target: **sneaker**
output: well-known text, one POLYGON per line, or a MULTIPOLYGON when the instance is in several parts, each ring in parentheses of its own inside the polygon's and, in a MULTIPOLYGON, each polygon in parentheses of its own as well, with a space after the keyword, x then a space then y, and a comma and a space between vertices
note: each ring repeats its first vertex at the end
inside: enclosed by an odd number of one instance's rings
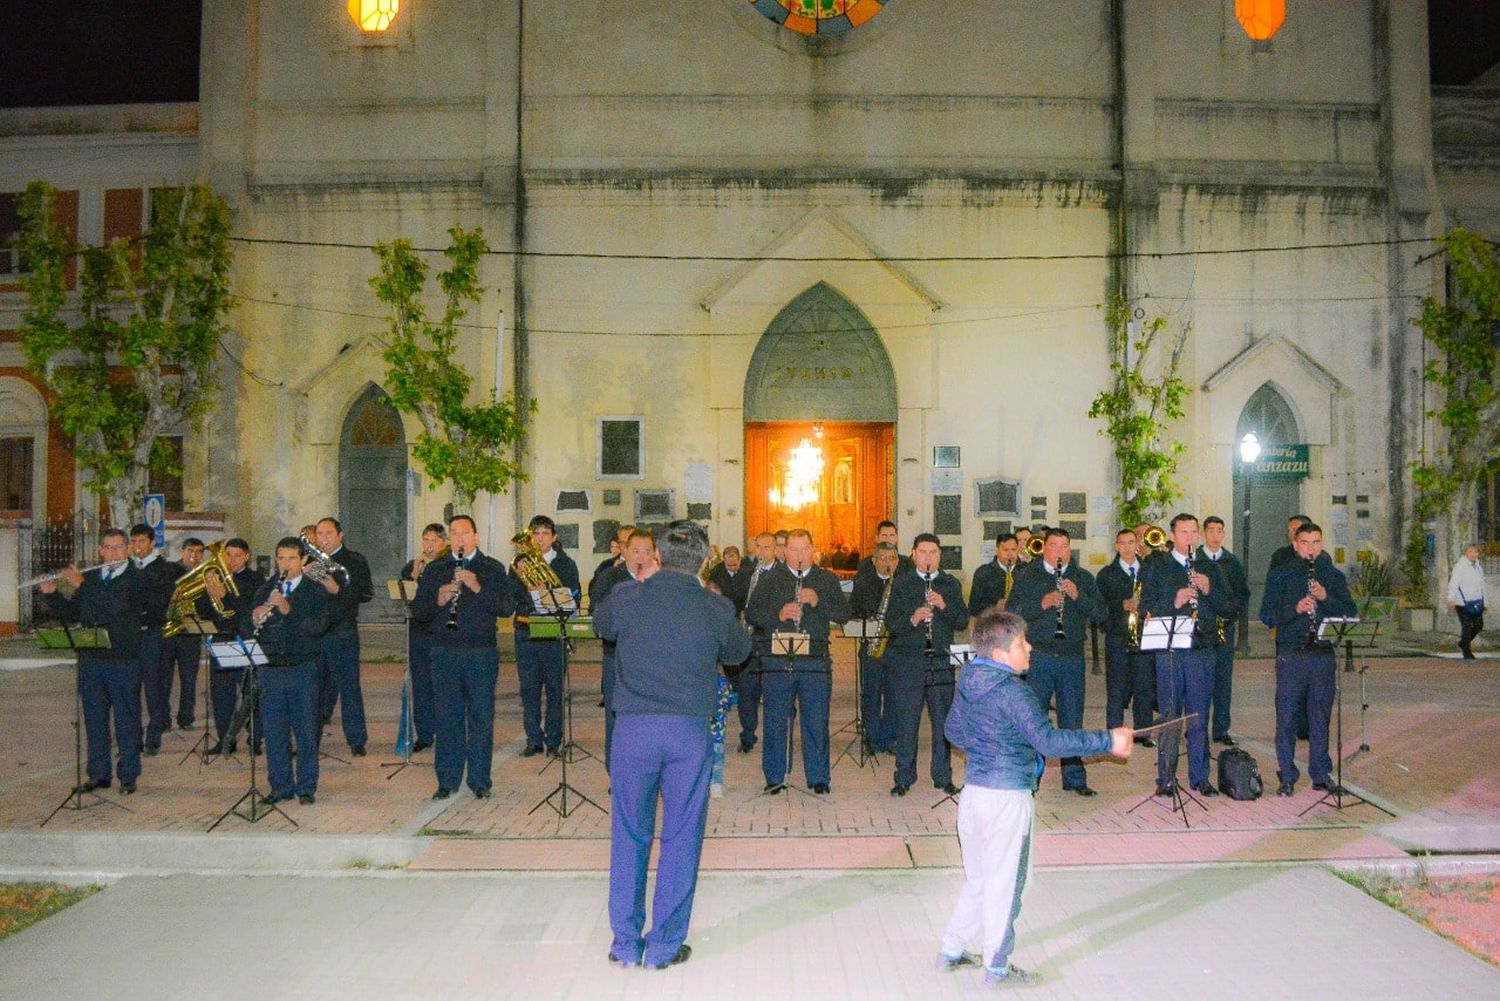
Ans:
POLYGON ((939 972, 950 972, 963 967, 972 967, 981 965, 983 959, 978 953, 964 952, 957 955, 951 955, 940 951, 935 960, 934 967, 939 972))
POLYGON ((1039 974, 1021 969, 1013 964, 1008 964, 1004 970, 998 971, 987 968, 984 974, 983 982, 986 987, 1025 986, 1033 985, 1041 982, 1042 978, 1039 974))

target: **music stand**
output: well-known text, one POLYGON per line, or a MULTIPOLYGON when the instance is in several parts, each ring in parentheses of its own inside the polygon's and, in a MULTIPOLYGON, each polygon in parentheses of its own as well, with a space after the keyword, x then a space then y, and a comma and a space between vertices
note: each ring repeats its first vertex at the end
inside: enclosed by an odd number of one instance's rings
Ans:
POLYGON ((860 748, 857 764, 860 768, 869 763, 873 768, 879 758, 870 746, 867 728, 862 716, 863 689, 862 674, 864 645, 879 638, 883 631, 882 619, 853 619, 843 624, 842 632, 845 637, 857 639, 856 655, 855 716, 853 720, 844 724, 832 734, 831 738, 854 727, 854 736, 830 765, 830 770, 846 757, 855 760, 851 750, 857 742, 860 748))
MULTIPOLYGON (((1329 617, 1319 623, 1317 638, 1321 641, 1329 641, 1345 648, 1345 673, 1353 673, 1353 651, 1356 644, 1364 648, 1373 647, 1380 628, 1380 621, 1366 622, 1356 617, 1329 617)), ((1334 673, 1335 691, 1335 730, 1334 739, 1337 745, 1336 771, 1332 787, 1319 799, 1298 815, 1303 816, 1317 806, 1331 801, 1336 811, 1343 811, 1346 800, 1351 805, 1367 804, 1394 818, 1393 812, 1345 788, 1342 781, 1344 759, 1342 735, 1342 684, 1336 666, 1334 673)))
POLYGON ((211 763, 209 749, 215 743, 211 736, 212 709, 211 704, 211 666, 205 673, 204 668, 207 661, 207 646, 205 638, 217 633, 217 624, 194 615, 179 620, 180 633, 198 636, 200 650, 199 667, 204 683, 204 731, 180 760, 179 767, 196 754, 200 757, 200 764, 205 766, 211 763))
MULTIPOLYGON (((950 644, 949 651, 949 659, 950 669, 959 670, 968 665, 975 657, 971 644, 950 644)), ((963 787, 959 786, 956 793, 947 794, 932 805, 929 809, 935 809, 947 802, 952 802, 957 806, 957 794, 962 792, 963 787)), ((942 734, 933 733, 933 740, 944 739, 942 734)), ((949 681, 949 685, 955 684, 949 681)))
MULTIPOLYGON (((1172 804, 1170 812, 1181 814, 1185 828, 1191 828, 1186 808, 1189 801, 1207 812, 1207 806, 1190 791, 1185 793, 1177 775, 1184 732, 1182 724, 1192 717, 1183 715, 1183 707, 1177 701, 1174 682, 1172 705, 1158 707, 1158 724, 1132 732, 1134 736, 1157 732, 1163 734, 1158 739, 1158 753, 1166 755, 1171 776, 1170 797, 1172 804), (1170 749, 1165 743, 1170 739, 1170 749)), ((1175 675, 1175 651, 1192 648, 1195 620, 1190 616, 1148 616, 1142 620, 1138 652, 1167 653, 1169 670, 1175 675)), ((1148 802, 1155 802, 1157 797, 1154 791, 1125 812, 1132 813, 1148 802)))
POLYGON ((412 620, 410 603, 415 597, 416 582, 402 579, 387 580, 388 597, 392 600, 400 603, 404 614, 406 647, 408 654, 401 692, 401 705, 394 753, 398 755, 401 760, 381 763, 379 767, 393 769, 386 777, 389 781, 411 764, 412 747, 415 741, 412 696, 412 677, 410 660, 412 620))
MULTIPOLYGON (((572 736, 572 696, 570 684, 570 660, 569 619, 578 609, 570 590, 563 588, 543 588, 533 592, 533 604, 539 611, 533 613, 533 620, 538 616, 555 621, 558 640, 562 645, 562 693, 564 720, 564 741, 559 747, 555 760, 561 763, 561 774, 559 784, 528 811, 528 816, 545 805, 553 809, 564 820, 586 802, 607 815, 609 811, 574 787, 568 782, 568 768, 575 753, 580 758, 596 758, 593 754, 575 743, 572 736), (581 802, 570 806, 568 800, 570 792, 581 802)), ((544 772, 553 763, 549 760, 538 774, 544 772)), ((550 634, 551 628, 543 628, 543 635, 550 634)))
MULTIPOLYGON (((810 653, 811 639, 809 633, 777 631, 771 634, 771 656, 784 659, 786 674, 790 677, 795 671, 795 658, 810 653)), ((793 766, 794 740, 794 724, 797 719, 797 702, 795 697, 789 700, 786 730, 785 764, 786 770, 779 788, 775 790, 790 789, 808 796, 814 795, 807 790, 790 784, 786 780, 791 774, 793 766)), ((772 791, 764 789, 760 795, 773 795, 772 791)), ((831 667, 830 663, 830 688, 831 684, 831 667)))
MULTIPOLYGON (((1370 706, 1367 688, 1368 651, 1376 646, 1380 637, 1378 628, 1368 644, 1362 646, 1361 662, 1358 671, 1360 682, 1360 725, 1361 741, 1357 750, 1347 757, 1351 759, 1371 750, 1368 740, 1367 719, 1370 706)), ((1396 611, 1397 599, 1388 597, 1367 596, 1359 608, 1359 617, 1365 622, 1380 625, 1388 624, 1394 621, 1396 611)), ((1345 674, 1352 669, 1352 661, 1346 664, 1345 674)))
POLYGON ((211 651, 215 659, 224 669, 241 668, 245 670, 246 699, 250 702, 247 718, 251 748, 250 761, 250 788, 206 829, 211 832, 232 814, 253 824, 274 812, 280 815, 295 827, 300 826, 274 803, 268 802, 258 787, 258 774, 254 749, 256 737, 256 710, 259 699, 259 690, 256 681, 257 669, 268 662, 257 641, 237 639, 229 642, 212 644, 211 651), (247 811, 241 811, 241 805, 248 802, 247 811))
POLYGON ((110 640, 106 629, 97 627, 81 627, 76 630, 65 625, 59 628, 39 628, 36 632, 38 648, 42 650, 72 650, 75 654, 75 784, 67 796, 47 817, 39 826, 44 826, 63 809, 79 811, 103 803, 113 805, 127 812, 133 812, 122 804, 106 797, 94 790, 84 788, 83 769, 83 744, 81 678, 81 667, 78 662, 77 651, 87 649, 109 649, 110 640), (85 796, 93 797, 92 801, 84 801, 85 796))

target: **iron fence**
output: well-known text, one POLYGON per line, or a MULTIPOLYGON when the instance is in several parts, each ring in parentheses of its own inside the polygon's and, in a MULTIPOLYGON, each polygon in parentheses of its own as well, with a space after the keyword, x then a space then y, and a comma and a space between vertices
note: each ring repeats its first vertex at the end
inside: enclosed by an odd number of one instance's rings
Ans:
MULTIPOLYGON (((19 580, 23 581, 55 571, 74 563, 81 565, 94 561, 100 524, 99 519, 84 512, 76 512, 68 518, 36 524, 19 530, 18 547, 19 580)), ((19 601, 20 629, 28 632, 33 626, 37 591, 33 588, 23 588, 19 601)))

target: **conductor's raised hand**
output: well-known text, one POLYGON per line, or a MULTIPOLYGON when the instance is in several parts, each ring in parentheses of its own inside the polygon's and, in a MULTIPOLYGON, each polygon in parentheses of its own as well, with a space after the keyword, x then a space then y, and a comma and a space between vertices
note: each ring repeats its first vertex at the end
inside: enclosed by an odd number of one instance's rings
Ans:
POLYGON ((1125 760, 1130 757, 1134 744, 1134 734, 1132 728, 1124 726, 1111 729, 1111 755, 1125 760))

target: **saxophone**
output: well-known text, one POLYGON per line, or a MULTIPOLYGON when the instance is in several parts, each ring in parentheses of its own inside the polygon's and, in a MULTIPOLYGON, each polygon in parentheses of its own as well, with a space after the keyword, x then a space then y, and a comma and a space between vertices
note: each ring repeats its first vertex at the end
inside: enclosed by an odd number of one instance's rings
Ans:
POLYGON ((879 634, 872 640, 866 640, 869 656, 875 659, 882 659, 889 643, 889 635, 885 625, 885 620, 892 591, 895 574, 894 572, 887 579, 876 612, 876 618, 880 621, 879 634))
POLYGON ((1138 568, 1135 580, 1132 596, 1135 607, 1128 613, 1127 619, 1128 647, 1133 652, 1139 650, 1140 641, 1141 623, 1139 612, 1139 605, 1143 591, 1143 585, 1140 579, 1140 572, 1138 568))

